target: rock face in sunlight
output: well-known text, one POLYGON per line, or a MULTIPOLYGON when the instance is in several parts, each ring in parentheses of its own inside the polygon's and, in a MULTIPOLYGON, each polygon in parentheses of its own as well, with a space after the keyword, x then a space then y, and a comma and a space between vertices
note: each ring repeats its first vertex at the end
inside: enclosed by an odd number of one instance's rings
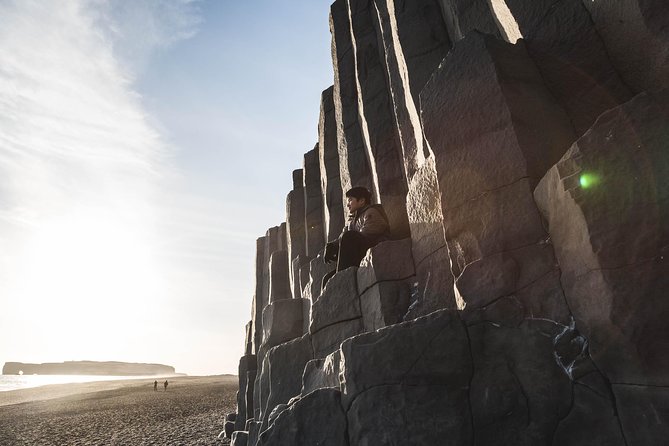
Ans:
POLYGON ((21 374, 28 375, 96 375, 119 376, 162 375, 171 375, 175 374, 175 369, 171 366, 156 364, 113 362, 81 361, 67 361, 62 363, 47 363, 37 364, 14 362, 6 362, 3 367, 2 372, 3 375, 17 375, 21 374))
POLYGON ((286 223, 270 229, 258 240, 255 293, 239 375, 238 413, 234 423, 233 444, 264 445, 431 445, 444 443, 483 445, 662 445, 669 436, 669 262, 669 88, 669 5, 662 1, 444 0, 336 0, 330 8, 334 84, 322 93, 317 146, 306 153, 286 202, 286 223), (366 186, 387 211, 393 236, 369 250, 360 264, 333 275, 322 290, 321 280, 334 267, 323 262, 325 242, 336 238, 343 225, 343 194, 353 186, 366 186))

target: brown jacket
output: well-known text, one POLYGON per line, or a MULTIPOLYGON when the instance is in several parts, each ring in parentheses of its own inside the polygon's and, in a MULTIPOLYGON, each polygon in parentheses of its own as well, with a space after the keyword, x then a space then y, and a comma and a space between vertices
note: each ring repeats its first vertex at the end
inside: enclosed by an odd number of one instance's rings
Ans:
POLYGON ((375 244, 390 238, 390 230, 387 218, 383 210, 380 205, 369 205, 361 209, 350 215, 344 231, 356 231, 361 233, 370 239, 375 244))

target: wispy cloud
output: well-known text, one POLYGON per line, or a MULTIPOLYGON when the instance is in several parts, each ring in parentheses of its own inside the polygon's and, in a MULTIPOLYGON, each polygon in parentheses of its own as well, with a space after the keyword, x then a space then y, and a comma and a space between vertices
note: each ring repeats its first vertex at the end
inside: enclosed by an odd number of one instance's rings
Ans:
MULTIPOLYGON (((49 312, 36 319, 30 312, 45 302, 60 301, 62 306, 103 298, 118 302, 151 301, 148 292, 157 296, 163 290, 156 286, 155 262, 147 245, 152 243, 154 221, 161 211, 158 196, 166 179, 175 174, 170 164, 170 149, 143 109, 140 96, 133 90, 133 81, 154 52, 192 35, 198 28, 197 2, 186 0, 103 1, 67 0, 56 2, 36 0, 0 1, 0 182, 0 307, 0 329, 31 321, 35 325, 49 322, 49 312), (148 285, 133 288, 132 280, 145 280, 148 285), (79 283, 64 283, 67 277, 79 283), (4 309, 13 307, 15 314, 4 309)), ((0 351, 10 353, 10 345, 0 341, 0 351)), ((23 348, 14 341, 11 351, 23 348)), ((0 338, 9 339, 3 331, 0 338)))

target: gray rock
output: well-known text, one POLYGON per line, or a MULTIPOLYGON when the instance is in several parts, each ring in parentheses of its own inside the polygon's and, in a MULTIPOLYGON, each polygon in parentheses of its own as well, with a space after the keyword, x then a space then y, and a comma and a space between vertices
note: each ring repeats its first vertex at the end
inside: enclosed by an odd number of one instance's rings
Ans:
POLYGON ((492 35, 501 37, 499 32, 494 13, 490 8, 490 0, 438 0, 442 9, 442 13, 451 41, 456 42, 465 37, 470 31, 477 30, 492 35))
POLYGON ((325 244, 323 218, 323 200, 321 192, 321 181, 318 144, 316 147, 305 154, 303 167, 304 175, 305 215, 306 249, 307 256, 314 259, 325 244))
MULTIPOLYGON (((224 438, 232 439, 232 435, 235 430, 235 425, 236 425, 235 421, 226 421, 225 425, 224 430, 222 433, 224 438)), ((221 438, 221 435, 219 435, 219 438, 221 438)))
POLYGON ((313 352, 309 334, 297 339, 277 346, 268 351, 267 357, 269 364, 269 373, 268 380, 270 386, 266 409, 263 413, 262 430, 268 426, 270 413, 279 405, 288 403, 290 399, 300 394, 302 386, 302 374, 307 363, 313 359, 313 352))
POLYGON ((298 400, 287 409, 281 412, 275 420, 273 425, 261 434, 259 444, 263 446, 283 446, 306 445, 339 446, 345 446, 349 444, 346 437, 346 416, 341 406, 339 391, 334 389, 319 389, 298 400))
POLYGON ((659 1, 652 2, 635 0, 627 0, 614 2, 592 1, 582 0, 583 4, 588 10, 598 33, 606 46, 607 52, 616 70, 636 94, 643 91, 669 87, 669 35, 667 31, 669 23, 669 14, 663 2, 659 1))
POLYGON ((254 446, 258 444, 258 441, 260 432, 260 422, 253 422, 249 424, 248 437, 248 446, 254 446))
POLYGON ((546 219, 561 269, 565 294, 579 330, 588 339, 590 352, 595 363, 612 383, 669 386, 669 333, 666 322, 669 317, 669 304, 665 298, 669 285, 669 263, 666 258, 669 241, 669 187, 666 179, 669 174, 669 161, 666 156, 666 142, 669 138, 669 96, 666 91, 655 95, 641 94, 631 101, 602 115, 594 126, 569 150, 558 164, 548 172, 535 191, 535 197, 546 219))
POLYGON ((237 395, 237 413, 234 430, 243 430, 248 414, 252 411, 247 411, 247 373, 251 370, 255 370, 257 366, 255 365, 257 360, 255 355, 245 355, 240 358, 238 369, 239 389, 237 395))
POLYGON ((402 151, 392 109, 392 100, 386 86, 386 73, 380 59, 380 46, 375 29, 378 25, 374 18, 376 14, 373 3, 367 0, 349 0, 351 28, 357 80, 358 110, 363 137, 372 168, 374 183, 373 193, 378 202, 382 203, 388 217, 393 235, 398 238, 403 238, 409 235, 408 219, 406 213, 406 205, 407 183, 402 160, 402 151))
POLYGON ((253 354, 253 321, 249 321, 245 327, 245 335, 244 354, 247 355, 253 354))
MULTIPOLYGON (((246 375, 246 385, 245 392, 246 408, 246 412, 245 417, 247 422, 255 416, 254 396, 255 394, 255 384, 257 376, 257 370, 249 370, 246 375)), ((249 429, 245 426, 242 430, 247 430, 249 429)))
POLYGON ((302 299, 287 299, 274 302, 267 306, 263 314, 263 346, 267 351, 272 347, 302 336, 303 324, 303 304, 302 299))
POLYGON ((303 396, 318 389, 325 388, 334 388, 339 389, 339 383, 340 361, 341 359, 340 350, 337 350, 323 358, 310 360, 305 366, 302 378, 302 388, 300 394, 303 396))
POLYGON ((316 258, 310 261, 309 265, 308 274, 309 280, 302 293, 303 298, 308 299, 314 302, 321 295, 322 280, 325 275, 334 270, 336 266, 332 263, 326 264, 323 259, 324 252, 320 252, 316 258))
POLYGON ((628 445, 641 445, 662 444, 669 436, 669 415, 666 409, 669 403, 669 387, 650 387, 620 384, 622 385, 613 385, 613 391, 615 395, 621 425, 628 445))
POLYGON ((321 184, 321 191, 324 201, 323 213, 325 236, 326 241, 335 239, 341 232, 344 226, 345 211, 343 204, 343 193, 341 185, 339 159, 339 153, 337 145, 337 126, 335 116, 333 93, 333 86, 322 92, 321 101, 321 108, 319 122, 319 156, 321 184))
POLYGON ((315 358, 323 358, 339 349, 342 342, 349 338, 364 332, 362 318, 359 318, 329 325, 316 332, 311 333, 312 343, 315 358))
POLYGON ((568 113, 579 136, 584 133, 595 121, 601 113, 630 99, 631 93, 619 77, 608 56, 607 51, 593 24, 590 16, 581 0, 563 0, 558 3, 552 0, 505 0, 518 25, 527 45, 528 50, 537 65, 548 88, 557 101, 568 113))
POLYGON ((356 282, 356 272, 357 268, 353 267, 336 273, 328 282, 323 292, 312 305, 309 332, 314 333, 325 327, 340 322, 360 318, 361 316, 360 302, 356 282))
POLYGON ((255 293, 253 297, 252 308, 252 323, 253 327, 252 348, 252 353, 256 354, 262 342, 262 312, 267 302, 263 298, 264 281, 263 270, 265 246, 267 241, 266 237, 259 237, 256 242, 255 273, 256 273, 255 284, 255 293))
POLYGON ((411 239, 406 239, 382 242, 374 247, 369 249, 366 255, 360 263, 360 268, 357 269, 357 276, 358 292, 361 294, 379 282, 388 281, 406 280, 412 277, 415 273, 413 261, 411 254, 411 239))
POLYGON ((306 258, 306 246, 304 192, 302 170, 293 171, 294 183, 294 188, 288 195, 286 201, 286 218, 287 248, 291 265, 291 288, 294 298, 300 298, 301 288, 299 284, 299 267, 303 265, 306 258))
POLYGON ((337 145, 339 153, 341 186, 344 193, 354 186, 366 186, 370 191, 374 190, 372 174, 359 122, 358 107, 358 96, 356 83, 355 62, 350 29, 350 23, 347 0, 337 0, 331 5, 330 20, 330 29, 332 36, 332 57, 334 72, 333 98, 337 131, 337 145))
POLYGON ((231 413, 226 414, 225 419, 226 422, 233 421, 231 422, 235 422, 237 418, 237 413, 233 412, 231 413))
POLYGON ((270 278, 269 301, 270 303, 279 300, 292 298, 292 294, 290 284, 288 252, 284 250, 280 250, 271 254, 270 259, 270 278))
POLYGON ((236 431, 232 434, 230 446, 247 446, 249 437, 248 432, 244 431, 236 431))
POLYGON ((359 303, 362 315, 364 331, 372 331, 401 322, 408 309, 410 297, 410 291, 409 284, 405 281, 385 281, 376 284, 366 290, 359 298, 359 303))

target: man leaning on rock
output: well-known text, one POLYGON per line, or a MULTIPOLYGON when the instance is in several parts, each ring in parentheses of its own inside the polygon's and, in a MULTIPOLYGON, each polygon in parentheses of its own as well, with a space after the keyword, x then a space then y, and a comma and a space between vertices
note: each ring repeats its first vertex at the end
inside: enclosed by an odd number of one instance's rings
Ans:
POLYGON ((381 204, 371 204, 371 192, 364 187, 354 187, 346 192, 349 215, 348 221, 339 237, 335 240, 326 244, 324 260, 327 264, 336 260, 337 264, 336 269, 325 276, 322 282, 322 290, 327 282, 335 273, 346 269, 352 266, 358 266, 365 255, 367 250, 381 242, 390 239, 390 230, 387 216, 381 204))

